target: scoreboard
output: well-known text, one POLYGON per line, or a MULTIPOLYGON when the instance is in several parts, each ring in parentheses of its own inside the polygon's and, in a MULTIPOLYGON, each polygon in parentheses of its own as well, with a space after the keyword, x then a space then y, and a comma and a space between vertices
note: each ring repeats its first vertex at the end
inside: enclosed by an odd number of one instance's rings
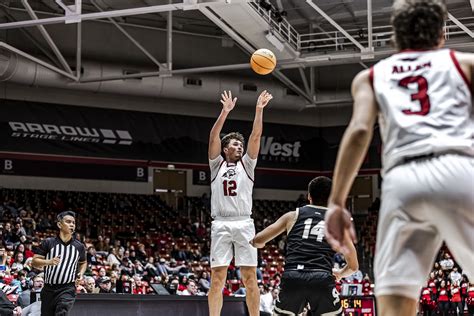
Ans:
POLYGON ((349 296, 351 297, 345 296, 347 297, 341 297, 341 304, 343 308, 343 316, 376 316, 375 297, 371 296, 349 296))

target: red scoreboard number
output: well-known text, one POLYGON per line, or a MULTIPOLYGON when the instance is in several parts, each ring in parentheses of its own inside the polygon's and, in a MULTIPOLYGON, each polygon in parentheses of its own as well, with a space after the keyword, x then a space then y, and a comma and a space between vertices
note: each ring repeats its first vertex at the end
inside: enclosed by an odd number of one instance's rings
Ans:
POLYGON ((347 297, 341 299, 341 304, 343 308, 343 315, 348 316, 376 316, 375 302, 375 298, 370 296, 366 297, 347 297))

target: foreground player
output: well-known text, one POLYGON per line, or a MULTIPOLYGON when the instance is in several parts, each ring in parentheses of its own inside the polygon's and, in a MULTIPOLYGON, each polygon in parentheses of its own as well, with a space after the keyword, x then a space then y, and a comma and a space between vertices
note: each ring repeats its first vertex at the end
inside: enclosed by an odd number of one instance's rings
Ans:
POLYGON ((344 135, 337 159, 328 211, 326 215, 326 232, 328 240, 336 250, 347 251, 344 237, 348 235, 355 236, 348 212, 344 208, 348 193, 369 146, 375 121, 378 114, 383 144, 383 168, 382 203, 379 216, 375 262, 375 284, 380 315, 415 315, 420 289, 429 272, 439 248, 444 240, 470 280, 474 278, 474 215, 474 158, 473 135, 474 126, 472 106, 474 55, 441 49, 444 43, 443 28, 447 13, 445 4, 440 0, 396 0, 393 6, 392 23, 395 33, 395 41, 400 52, 378 63, 370 70, 363 71, 354 79, 352 87, 354 106, 352 119, 344 135))
POLYGON ((280 217, 276 222, 257 234, 251 243, 258 248, 264 247, 266 243, 285 231, 287 232, 287 245, 285 261, 285 270, 282 277, 280 295, 274 309, 274 315, 296 315, 302 312, 309 302, 312 315, 339 315, 342 311, 339 295, 335 287, 335 279, 349 276, 358 270, 357 253, 348 235, 349 252, 345 256, 347 263, 342 269, 333 269, 334 264, 333 260, 335 253, 331 248, 324 237, 324 216, 326 212, 326 207, 331 187, 331 180, 326 177, 317 177, 308 184, 308 197, 310 204, 289 212, 280 217))
POLYGON ((254 172, 260 147, 260 142, 263 126, 263 111, 268 102, 272 99, 272 95, 263 90, 257 101, 256 110, 252 132, 249 138, 247 152, 244 156, 244 137, 238 133, 229 133, 220 140, 220 133, 224 123, 230 111, 234 108, 237 98, 233 99, 230 91, 222 94, 222 110, 210 133, 209 146, 209 161, 211 172, 211 215, 213 219, 211 230, 211 285, 208 298, 210 316, 220 316, 223 301, 222 292, 227 276, 227 269, 233 257, 235 257, 235 265, 241 267, 242 280, 247 290, 246 301, 250 316, 257 316, 259 312, 259 291, 256 278, 257 250, 248 243, 255 235, 254 223, 250 216, 252 207, 252 195, 254 172), (224 160, 221 153, 225 156, 224 160))

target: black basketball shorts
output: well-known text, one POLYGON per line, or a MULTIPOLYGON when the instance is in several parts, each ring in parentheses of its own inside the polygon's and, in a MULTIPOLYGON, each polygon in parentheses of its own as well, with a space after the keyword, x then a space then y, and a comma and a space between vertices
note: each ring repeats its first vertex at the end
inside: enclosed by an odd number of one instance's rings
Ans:
POLYGON ((322 315, 326 316, 333 315, 341 315, 342 311, 342 307, 340 301, 339 294, 335 287, 335 279, 331 273, 322 271, 305 271, 291 270, 284 272, 281 280, 279 298, 276 303, 274 310, 274 315, 297 315, 302 312, 304 307, 309 307, 312 316, 317 315, 322 315))

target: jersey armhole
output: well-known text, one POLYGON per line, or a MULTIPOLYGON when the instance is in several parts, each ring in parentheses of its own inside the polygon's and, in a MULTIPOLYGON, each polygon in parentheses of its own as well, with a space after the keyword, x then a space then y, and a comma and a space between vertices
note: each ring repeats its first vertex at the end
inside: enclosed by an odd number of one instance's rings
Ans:
POLYGON ((213 179, 211 179, 211 183, 216 179, 219 173, 219 169, 220 170, 222 166, 225 161, 225 159, 223 159, 220 164, 216 171, 216 173, 213 179))
POLYGON ((471 84, 469 81, 466 75, 462 69, 456 56, 455 57, 455 52, 454 50, 450 50, 450 56, 458 72, 466 84, 468 88, 473 93, 471 84))
MULTIPOLYGON (((243 162, 241 158, 240 161, 247 176, 253 183, 254 181, 254 180, 249 174, 246 167, 244 162, 243 162)), ((252 159, 249 157, 248 157, 248 158, 252 159)), ((254 172, 255 174, 255 171, 254 172)))
POLYGON ((370 66, 369 73, 369 78, 370 84, 372 88, 373 91, 374 89, 374 66, 372 66, 371 68, 370 66))
POLYGON ((299 216, 299 208, 296 208, 294 218, 293 217, 292 222, 290 226, 288 227, 287 228, 287 236, 289 235, 295 224, 299 216))

